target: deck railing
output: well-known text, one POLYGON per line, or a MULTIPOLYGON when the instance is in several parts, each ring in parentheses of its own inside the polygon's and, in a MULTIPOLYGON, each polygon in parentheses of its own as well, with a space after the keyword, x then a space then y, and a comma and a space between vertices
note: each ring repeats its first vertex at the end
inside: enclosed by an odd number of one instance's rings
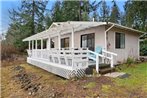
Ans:
POLYGON ((32 58, 40 60, 49 62, 57 64, 64 66, 66 66, 70 67, 74 70, 80 69, 84 69, 88 67, 88 63, 89 59, 91 59, 95 61, 96 63, 96 71, 99 72, 99 65, 101 60, 106 59, 110 61, 110 65, 112 69, 114 66, 114 56, 117 56, 117 54, 113 53, 108 51, 102 50, 102 54, 99 54, 93 51, 87 49, 83 49, 81 48, 79 49, 67 49, 69 50, 61 49, 62 50, 54 49, 49 50, 45 49, 41 49, 27 50, 29 57, 32 58))
POLYGON ((73 68, 74 69, 78 69, 87 68, 88 66, 88 58, 87 54, 88 55, 87 51, 89 50, 85 49, 82 49, 82 48, 80 49, 71 49, 67 50, 63 49, 59 50, 55 49, 49 50, 45 49, 41 49, 27 50, 28 54, 30 58, 39 59, 49 62, 59 64, 64 66, 68 66, 73 68))

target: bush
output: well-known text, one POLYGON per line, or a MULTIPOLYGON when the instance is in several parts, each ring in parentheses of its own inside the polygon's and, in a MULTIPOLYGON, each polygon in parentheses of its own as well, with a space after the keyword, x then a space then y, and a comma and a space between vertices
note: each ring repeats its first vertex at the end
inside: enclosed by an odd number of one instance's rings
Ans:
POLYGON ((143 56, 147 56, 147 40, 140 42, 140 55, 143 56))
POLYGON ((1 44, 1 60, 12 59, 14 54, 18 53, 17 52, 16 48, 12 45, 7 43, 6 41, 2 41, 1 44))
POLYGON ((130 65, 134 63, 135 62, 133 58, 129 57, 128 56, 126 63, 128 65, 130 65))

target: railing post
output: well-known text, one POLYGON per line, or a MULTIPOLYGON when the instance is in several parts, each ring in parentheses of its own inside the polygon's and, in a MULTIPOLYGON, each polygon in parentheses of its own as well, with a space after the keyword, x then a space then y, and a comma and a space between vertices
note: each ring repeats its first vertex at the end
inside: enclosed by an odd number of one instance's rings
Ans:
POLYGON ((41 58, 43 58, 43 39, 41 39, 41 58))
POLYGON ((59 62, 57 63, 61 64, 60 57, 61 57, 60 53, 61 55, 61 49, 59 50, 57 50, 58 58, 59 62))
POLYGON ((29 52, 30 50, 30 40, 29 42, 29 52))
POLYGON ((66 56, 64 48, 62 49, 63 51, 63 53, 65 61, 65 65, 69 65, 68 64, 67 56, 66 56))
POLYGON ((113 68, 114 67, 113 56, 111 53, 111 68, 113 68))
POLYGON ((96 70, 98 74, 99 72, 99 57, 100 56, 96 55, 96 70))
POLYGON ((34 40, 32 40, 32 57, 34 57, 34 40))
POLYGON ((75 69, 74 66, 75 68, 74 63, 74 49, 72 47, 71 51, 72 57, 72 68, 75 69))
POLYGON ((88 60, 89 62, 88 58, 89 60, 88 55, 88 49, 87 47, 87 51, 86 54, 87 52, 86 56, 87 54, 86 58, 87 60, 86 67, 88 67, 88 60))

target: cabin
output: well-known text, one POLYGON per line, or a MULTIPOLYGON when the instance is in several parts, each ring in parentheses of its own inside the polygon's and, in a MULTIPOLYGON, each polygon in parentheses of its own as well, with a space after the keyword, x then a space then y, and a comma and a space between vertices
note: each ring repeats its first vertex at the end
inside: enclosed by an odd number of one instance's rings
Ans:
POLYGON ((73 77, 82 77, 86 75, 84 74, 89 73, 89 72, 88 68, 92 67, 95 68, 97 73, 101 72, 100 68, 106 65, 110 67, 111 68, 115 68, 115 65, 119 63, 123 63, 128 59, 126 58, 130 57, 134 59, 139 59, 139 36, 144 33, 143 32, 117 24, 109 22, 105 22, 73 21, 69 21, 65 22, 53 22, 49 29, 31 36, 24 39, 22 40, 28 42, 28 47, 27 51, 28 53, 27 62, 31 64, 41 68, 59 76, 69 79, 73 77))

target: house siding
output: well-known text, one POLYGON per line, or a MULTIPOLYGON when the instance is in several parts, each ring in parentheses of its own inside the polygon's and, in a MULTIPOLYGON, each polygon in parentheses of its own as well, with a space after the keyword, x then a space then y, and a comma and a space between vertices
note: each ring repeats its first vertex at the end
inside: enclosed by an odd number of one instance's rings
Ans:
POLYGON ((81 47, 81 35, 94 33, 95 35, 95 48, 97 46, 101 46, 103 49, 105 46, 105 40, 104 42, 105 38, 104 31, 105 31, 105 27, 104 26, 100 26, 98 27, 92 28, 77 32, 75 32, 74 37, 74 44, 75 42, 74 47, 79 48, 81 47))
POLYGON ((129 57, 136 59, 138 59, 139 55, 139 42, 138 44, 139 38, 139 34, 135 32, 125 30, 114 28, 108 32, 108 36, 107 43, 110 43, 110 47, 106 50, 119 54, 117 55, 119 56, 115 57, 115 64, 119 63, 117 62, 121 63, 124 63, 127 59, 129 57), (123 49, 116 49, 115 46, 115 32, 124 33, 125 35, 125 48, 123 49))
MULTIPOLYGON (((111 52, 113 52, 119 55, 116 57, 114 57, 114 64, 117 64, 119 62, 124 63, 127 59, 129 57, 133 57, 134 59, 138 59, 139 57, 139 42, 138 44, 139 38, 139 34, 135 32, 130 31, 123 29, 113 28, 108 32, 107 37, 107 44, 110 43, 110 47, 108 48, 107 46, 107 50, 111 52), (125 35, 125 48, 123 49, 116 49, 115 46, 115 32, 116 32, 124 33, 125 35)), ((81 46, 81 35, 94 33, 95 35, 95 47, 98 46, 102 46, 100 47, 105 48, 105 30, 106 30, 105 26, 101 26, 97 27, 91 28, 88 29, 76 32, 74 32, 74 47, 76 48, 80 48, 81 46)), ((70 48, 71 46, 71 33, 63 35, 61 35, 61 38, 64 38, 69 37, 70 42, 69 43, 70 48)), ((55 48, 58 49, 58 37, 53 37, 55 38, 51 38, 54 40, 55 44, 55 48)))
MULTIPOLYGON (((76 48, 80 48, 81 46, 81 35, 93 33, 95 34, 95 48, 97 46, 101 46, 103 49, 105 46, 105 42, 104 41, 105 37, 104 30, 105 32, 105 27, 103 26, 98 26, 100 27, 96 27, 84 30, 80 31, 74 33, 74 47, 76 48)), ((64 38, 69 37, 70 42, 69 43, 70 48, 71 46, 71 33, 67 34, 61 35, 61 39, 64 38)), ((55 47, 54 48, 58 49, 58 37, 53 37, 52 39, 55 43, 55 47)))

